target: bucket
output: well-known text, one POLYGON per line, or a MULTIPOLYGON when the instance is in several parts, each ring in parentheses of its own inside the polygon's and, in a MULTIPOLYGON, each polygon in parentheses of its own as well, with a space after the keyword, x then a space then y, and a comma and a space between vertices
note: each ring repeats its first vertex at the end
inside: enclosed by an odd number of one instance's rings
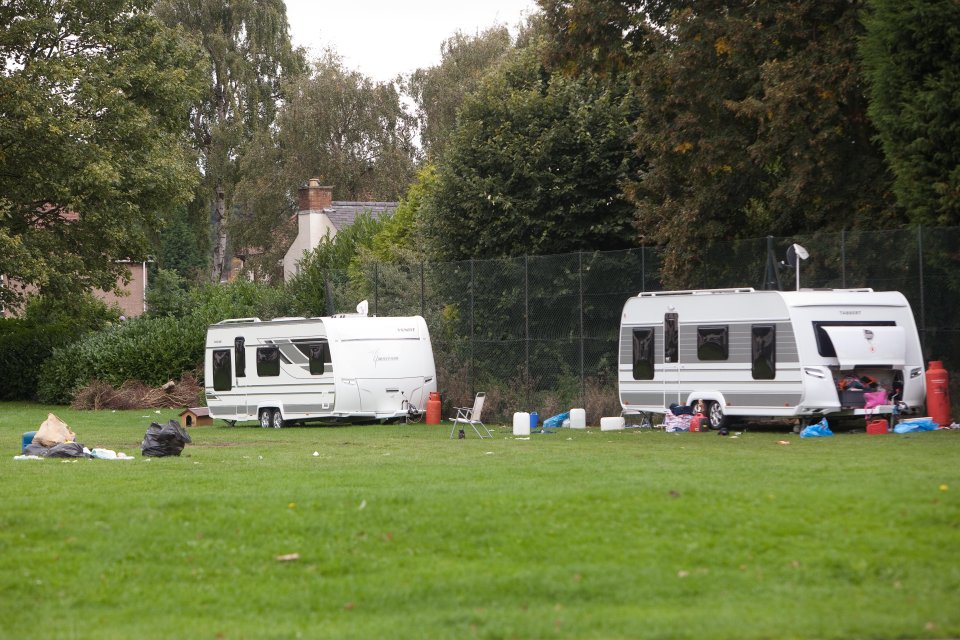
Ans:
POLYGON ((513 416, 513 435, 518 436, 526 436, 530 435, 530 425, 531 423, 530 414, 526 412, 516 412, 513 416))
POLYGON ((33 439, 36 434, 36 431, 30 431, 28 432, 24 432, 22 436, 22 441, 21 454, 25 451, 26 447, 32 443, 33 439))
POLYGON ((585 409, 581 408, 573 408, 570 412, 570 428, 577 429, 586 429, 585 409))
POLYGON ((534 411, 530 413, 530 429, 532 430, 537 428, 539 423, 539 419, 538 412, 534 411))

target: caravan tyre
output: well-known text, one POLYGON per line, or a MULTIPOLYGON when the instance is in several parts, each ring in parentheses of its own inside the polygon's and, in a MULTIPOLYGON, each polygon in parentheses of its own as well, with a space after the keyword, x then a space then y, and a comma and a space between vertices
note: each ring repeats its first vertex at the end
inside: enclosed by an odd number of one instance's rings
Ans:
POLYGON ((262 429, 270 428, 272 424, 272 413, 270 409, 261 409, 259 413, 259 422, 262 429))
POLYGON ((272 424, 273 428, 278 429, 282 428, 284 425, 284 421, 282 417, 281 411, 279 409, 275 409, 272 414, 272 424))
POLYGON ((719 402, 711 401, 707 409, 708 421, 711 429, 718 430, 724 427, 726 427, 729 421, 728 417, 724 414, 723 407, 719 402))

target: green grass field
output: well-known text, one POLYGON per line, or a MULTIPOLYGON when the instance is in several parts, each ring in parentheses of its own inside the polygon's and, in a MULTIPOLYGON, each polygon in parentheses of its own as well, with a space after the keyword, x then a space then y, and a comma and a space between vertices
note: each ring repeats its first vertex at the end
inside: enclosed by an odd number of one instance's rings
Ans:
POLYGON ((874 437, 856 433, 806 441, 790 433, 684 434, 563 430, 518 441, 502 426, 493 440, 448 440, 449 426, 410 425, 293 428, 277 431, 252 426, 195 428, 182 458, 141 459, 138 445, 149 422, 174 419, 176 411, 84 412, 26 404, 0 402, 0 484, 0 638, 944 638, 960 636, 960 431, 874 437), (134 461, 16 461, 22 432, 36 429, 50 409, 74 428, 80 442, 136 454, 134 461))

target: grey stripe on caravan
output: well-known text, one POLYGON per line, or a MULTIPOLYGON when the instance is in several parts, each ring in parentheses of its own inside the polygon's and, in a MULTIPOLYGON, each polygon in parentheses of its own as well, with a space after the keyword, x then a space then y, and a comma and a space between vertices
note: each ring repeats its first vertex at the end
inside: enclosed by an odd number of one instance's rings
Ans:
MULTIPOLYGON (((801 393, 771 393, 767 394, 755 393, 726 393, 722 395, 731 409, 761 407, 789 407, 796 406, 801 400, 801 393)), ((679 391, 654 393, 648 392, 625 392, 620 395, 624 404, 631 405, 664 406, 664 396, 684 400, 692 392, 688 389, 679 391)))
MULTIPOLYGON (((736 363, 749 363, 751 356, 751 327, 755 324, 770 324, 759 322, 746 322, 744 323, 729 323, 729 358, 723 362, 736 363)), ((777 344, 777 360, 798 360, 798 353, 793 328, 790 322, 776 322, 777 344)), ((700 362, 697 356, 695 326, 710 326, 708 322, 689 325, 681 322, 678 346, 680 363, 700 362)), ((637 328, 650 328, 650 325, 627 325, 621 327, 619 356, 621 364, 631 364, 633 356, 632 349, 632 329, 637 328)), ((663 325, 653 325, 655 361, 659 364, 663 362, 663 325)))

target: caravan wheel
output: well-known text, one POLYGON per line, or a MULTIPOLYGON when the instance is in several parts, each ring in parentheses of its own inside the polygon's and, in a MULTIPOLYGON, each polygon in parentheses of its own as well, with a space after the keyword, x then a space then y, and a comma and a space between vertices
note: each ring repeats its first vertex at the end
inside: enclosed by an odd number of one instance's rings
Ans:
POLYGON ((279 409, 275 409, 272 414, 272 424, 273 428, 278 429, 282 428, 284 425, 284 421, 282 417, 281 411, 279 409))
POLYGON ((265 429, 270 427, 272 423, 272 413, 270 409, 261 409, 258 417, 260 426, 265 429))
POLYGON ((726 426, 729 421, 728 417, 724 413, 722 405, 718 402, 712 400, 709 404, 707 411, 709 424, 712 429, 718 430, 726 426))

